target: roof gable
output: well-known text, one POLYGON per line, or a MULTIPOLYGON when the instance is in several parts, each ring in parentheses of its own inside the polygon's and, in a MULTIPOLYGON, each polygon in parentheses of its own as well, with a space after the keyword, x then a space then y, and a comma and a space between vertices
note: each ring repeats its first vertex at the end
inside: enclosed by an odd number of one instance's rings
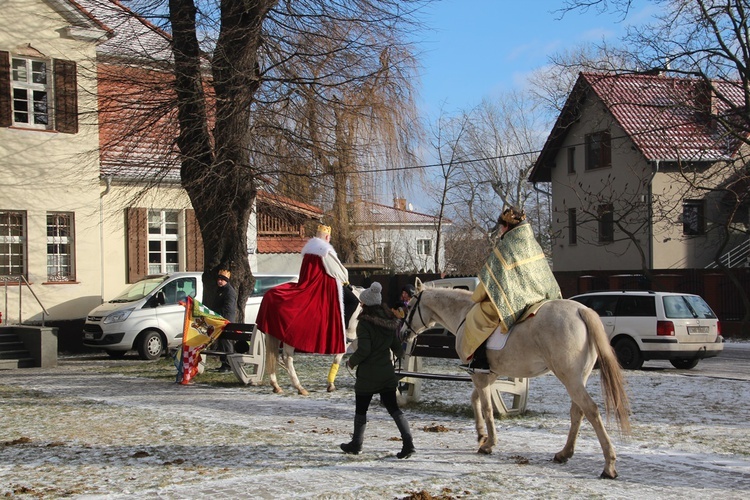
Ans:
POLYGON ((549 182, 556 155, 572 123, 580 119, 584 101, 591 98, 599 99, 610 114, 647 161, 672 161, 681 160, 711 162, 729 158, 736 153, 742 141, 708 118, 711 113, 722 115, 744 106, 744 98, 741 86, 728 82, 713 82, 719 96, 713 95, 708 87, 702 80, 667 77, 658 75, 635 74, 619 75, 581 73, 540 154, 530 175, 531 182, 549 182))
MULTIPOLYGON (((373 225, 379 226, 394 225, 425 226, 435 226, 439 222, 437 217, 377 203, 358 201, 353 204, 352 222, 354 226, 373 225)), ((443 219, 443 224, 450 224, 450 221, 443 219)))

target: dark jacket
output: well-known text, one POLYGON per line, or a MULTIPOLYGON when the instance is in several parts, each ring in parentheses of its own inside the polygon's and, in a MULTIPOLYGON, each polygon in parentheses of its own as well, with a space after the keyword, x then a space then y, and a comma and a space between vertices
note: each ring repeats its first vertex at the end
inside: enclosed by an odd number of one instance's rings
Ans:
POLYGON ((211 309, 215 312, 231 322, 235 322, 237 314, 237 292, 230 283, 226 283, 223 287, 218 287, 216 299, 211 309))
POLYGON ((401 322, 390 312, 386 305, 364 306, 358 318, 359 322, 357 326, 357 348, 348 361, 349 366, 357 368, 355 387, 355 393, 378 393, 382 391, 396 388, 397 381, 391 356, 391 350, 399 359, 403 354, 403 349, 395 333, 401 322))

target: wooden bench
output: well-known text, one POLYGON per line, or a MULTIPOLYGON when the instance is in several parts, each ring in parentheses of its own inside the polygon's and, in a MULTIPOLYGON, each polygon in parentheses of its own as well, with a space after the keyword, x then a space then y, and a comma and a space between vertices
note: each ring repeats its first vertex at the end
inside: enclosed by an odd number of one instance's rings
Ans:
MULTIPOLYGON (((402 399, 407 402, 420 400, 422 379, 450 381, 462 381, 471 382, 471 376, 467 374, 445 374, 424 372, 422 368, 424 358, 460 359, 455 349, 455 336, 450 332, 441 328, 435 328, 419 335, 405 347, 406 353, 400 367, 396 372, 400 379, 401 395, 402 399)), ((505 415, 515 415, 524 413, 526 409, 528 393, 528 379, 516 378, 498 378, 493 384, 491 390, 493 405, 496 411, 505 415), (509 394, 511 398, 510 404, 506 404, 503 394, 509 394)))
POLYGON ((265 368, 265 344, 262 332, 258 331, 256 324, 230 323, 225 326, 219 338, 235 341, 235 352, 231 353, 210 349, 202 351, 200 355, 209 356, 226 356, 228 364, 237 378, 245 385, 251 384, 255 385, 261 383, 265 368))

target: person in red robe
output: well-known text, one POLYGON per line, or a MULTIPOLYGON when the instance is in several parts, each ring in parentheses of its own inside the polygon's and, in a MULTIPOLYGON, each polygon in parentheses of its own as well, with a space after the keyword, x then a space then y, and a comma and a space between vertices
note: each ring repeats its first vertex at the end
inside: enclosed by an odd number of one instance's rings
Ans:
POLYGON ((344 353, 346 349, 344 302, 349 280, 347 269, 341 264, 333 247, 330 243, 331 231, 330 226, 319 225, 316 235, 307 242, 302 251, 303 260, 297 282, 279 285, 267 291, 261 302, 256 321, 257 326, 260 331, 278 338, 282 343, 290 345, 300 352, 324 354, 333 354, 344 353))

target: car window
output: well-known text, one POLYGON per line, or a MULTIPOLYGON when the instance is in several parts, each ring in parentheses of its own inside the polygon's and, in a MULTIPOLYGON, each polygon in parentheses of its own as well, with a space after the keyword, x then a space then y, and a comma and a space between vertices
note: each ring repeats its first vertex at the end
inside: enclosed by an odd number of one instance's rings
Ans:
POLYGON ((293 280, 293 278, 286 276, 270 276, 266 277, 256 277, 254 288, 252 296, 261 296, 268 290, 276 286, 293 280))
POLYGON ((610 317, 615 315, 617 304, 617 296, 601 295, 584 297, 584 300, 578 299, 581 302, 597 312, 601 317, 610 317))
POLYGON ((693 310, 696 314, 698 318, 716 319, 716 315, 711 309, 709 305, 705 301, 705 300, 698 296, 686 296, 684 297, 688 304, 693 310))
POLYGON ((655 296, 632 296, 624 295, 619 297, 617 312, 617 316, 640 317, 656 317, 655 300, 655 296))
POLYGON ((196 285, 196 278, 179 278, 165 285, 162 289, 165 296, 165 304, 176 304, 186 300, 187 296, 195 297, 196 285))
POLYGON ((675 319, 706 318, 714 319, 716 316, 705 301, 700 296, 665 296, 663 299, 666 317, 675 319))

